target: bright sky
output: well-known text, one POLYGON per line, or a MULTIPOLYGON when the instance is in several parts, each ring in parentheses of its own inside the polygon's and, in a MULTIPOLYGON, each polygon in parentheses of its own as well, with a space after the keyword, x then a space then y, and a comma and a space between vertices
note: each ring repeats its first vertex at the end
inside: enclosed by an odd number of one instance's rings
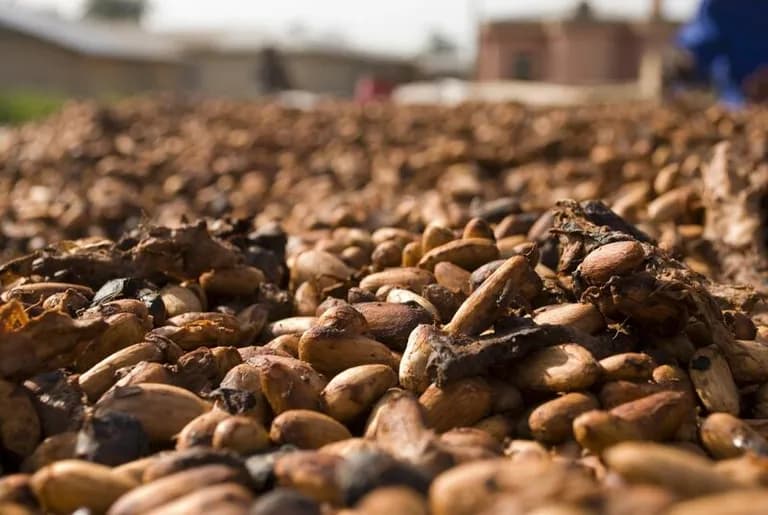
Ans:
MULTIPOLYGON (((338 33, 347 41, 364 48, 395 53, 416 51, 423 46, 427 34, 432 30, 437 30, 452 38, 463 47, 470 47, 474 37, 472 16, 555 14, 574 7, 577 0, 294 0, 154 0, 148 22, 150 28, 161 30, 224 28, 259 29, 282 35, 292 27, 302 27, 314 35, 338 33)), ((602 13, 642 17, 649 8, 650 0, 593 0, 592 4, 602 13)), ((84 2, 80 0, 0 0, 26 6, 53 8, 68 16, 76 16, 84 2)), ((668 16, 681 19, 691 14, 699 0, 665 0, 665 12, 668 16)))

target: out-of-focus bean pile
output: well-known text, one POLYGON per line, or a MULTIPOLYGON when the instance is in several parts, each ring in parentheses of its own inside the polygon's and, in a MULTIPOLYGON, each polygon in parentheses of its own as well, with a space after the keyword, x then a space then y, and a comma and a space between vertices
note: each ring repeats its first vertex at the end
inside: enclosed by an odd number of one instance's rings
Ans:
POLYGON ((99 234, 115 238, 147 216, 159 225, 176 221, 182 216, 281 217, 289 230, 357 224, 370 229, 394 225, 417 230, 434 221, 458 226, 470 218, 472 201, 512 196, 526 212, 541 212, 561 198, 602 199, 633 222, 696 222, 700 215, 695 189, 702 163, 707 160, 715 143, 726 138, 739 143, 739 157, 751 166, 765 158, 768 112, 729 114, 718 108, 679 105, 664 109, 646 105, 533 110, 510 104, 465 105, 454 108, 381 105, 326 104, 309 113, 270 104, 248 104, 219 101, 188 103, 159 99, 141 99, 103 109, 91 104, 74 104, 45 122, 3 132, 0 138, 0 161, 4 247, 38 247, 48 241, 99 234))
POLYGON ((328 103, 306 112, 276 105, 155 98, 126 101, 108 108, 76 103, 44 122, 0 132, 0 250, 7 257, 0 266, 0 512, 15 514, 375 514, 759 514, 768 507, 768 330, 763 311, 768 180, 768 111, 729 113, 716 107, 636 105, 535 110, 514 105, 464 105, 452 108, 328 103))

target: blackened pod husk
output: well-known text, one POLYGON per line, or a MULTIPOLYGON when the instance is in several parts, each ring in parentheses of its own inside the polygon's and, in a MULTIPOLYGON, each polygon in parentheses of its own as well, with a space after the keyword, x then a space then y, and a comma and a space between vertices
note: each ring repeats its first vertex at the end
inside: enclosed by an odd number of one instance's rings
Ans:
POLYGON ((84 413, 83 393, 75 382, 71 381, 65 372, 60 370, 36 375, 24 383, 25 388, 32 392, 34 405, 40 419, 43 435, 49 436, 67 431, 76 430, 82 422, 84 413))
POLYGON ((250 511, 250 515, 321 515, 321 510, 319 504, 313 499, 293 489, 282 488, 278 488, 260 497, 252 506, 250 511))
POLYGON ((142 457, 149 453, 149 439, 139 420, 129 414, 118 412, 108 412, 88 419, 78 434, 75 450, 75 454, 78 458, 110 466, 117 466, 142 457))
POLYGON ((124 277, 110 280, 103 284, 95 294, 92 301, 91 306, 98 306, 104 303, 123 298, 134 298, 141 289, 143 285, 143 280, 136 278, 124 277))
POLYGON ((283 287, 287 285, 287 271, 283 259, 280 255, 272 251, 256 246, 250 246, 246 251, 245 255, 247 264, 257 268, 263 272, 267 281, 283 287))
POLYGON ((290 294, 286 291, 271 283, 265 283, 260 285, 256 300, 260 304, 264 305, 268 311, 268 321, 274 321, 289 317, 293 314, 293 303, 290 294))
POLYGON ((218 388, 210 393, 208 398, 215 400, 216 406, 233 415, 238 415, 245 414, 250 412, 259 406, 259 400, 253 392, 228 388, 218 388))
POLYGON ((248 239, 252 244, 274 252, 279 258, 284 259, 285 249, 287 241, 287 235, 281 226, 276 223, 269 223, 264 225, 248 235, 248 239))
POLYGON ((337 471, 337 481, 345 504, 349 506, 353 505, 371 491, 384 486, 406 486, 426 495, 431 480, 411 465, 397 460, 388 454, 379 452, 361 452, 350 456, 340 466, 337 471))
POLYGON ((423 287, 421 295, 434 305, 438 311, 442 322, 447 324, 455 314, 465 299, 464 295, 455 292, 439 284, 430 284, 423 287))
POLYGON ((284 445, 274 451, 256 455, 249 457, 245 462, 245 466, 251 478, 253 490, 257 492, 264 492, 274 487, 276 479, 274 469, 275 463, 279 457, 292 452, 298 451, 298 448, 292 445, 284 445))
POLYGON ((470 209, 470 216, 485 219, 489 222, 499 222, 506 216, 513 214, 518 214, 522 212, 519 199, 509 197, 503 197, 498 199, 482 202, 477 199, 473 199, 470 209))
POLYGON ((167 313, 165 305, 158 291, 150 288, 143 288, 138 293, 138 297, 146 306, 149 313, 153 318, 154 327, 158 327, 163 325, 167 319, 167 313))

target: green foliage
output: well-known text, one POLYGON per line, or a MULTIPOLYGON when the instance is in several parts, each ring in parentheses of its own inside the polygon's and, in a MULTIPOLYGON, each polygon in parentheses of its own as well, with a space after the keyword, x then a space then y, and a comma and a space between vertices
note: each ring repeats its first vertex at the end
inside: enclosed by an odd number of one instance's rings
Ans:
POLYGON ((45 117, 59 109, 64 102, 64 98, 55 95, 38 93, 22 92, 0 92, 0 124, 17 124, 45 117))
POLYGON ((85 9, 84 13, 86 17, 103 19, 113 21, 133 21, 138 23, 147 11, 148 5, 146 0, 88 0, 85 9))

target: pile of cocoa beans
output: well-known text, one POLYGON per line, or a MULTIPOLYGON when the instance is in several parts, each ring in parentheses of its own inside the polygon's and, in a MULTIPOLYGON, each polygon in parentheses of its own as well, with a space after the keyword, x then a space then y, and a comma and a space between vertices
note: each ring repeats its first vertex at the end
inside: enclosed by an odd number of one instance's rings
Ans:
POLYGON ((258 218, 259 225, 278 218, 289 232, 356 226, 372 231, 390 225, 421 233, 432 222, 458 229, 475 216, 495 223, 511 212, 521 215, 506 231, 513 234, 565 197, 578 200, 601 199, 630 222, 637 224, 696 270, 712 278, 755 284, 757 277, 744 277, 743 269, 768 269, 762 259, 765 236, 755 233, 767 191, 768 110, 759 108, 738 112, 687 102, 666 105, 636 104, 547 109, 510 104, 465 104, 452 107, 328 102, 306 112, 272 102, 252 103, 234 101, 149 97, 107 105, 73 103, 46 121, 0 131, 0 256, 13 257, 61 240, 95 236, 117 239, 146 220, 163 226, 204 217, 258 218), (705 179, 715 144, 724 140, 731 146, 732 164, 725 175, 705 179), (740 199, 735 206, 719 206, 723 198, 740 199), (727 228, 734 233, 728 242, 718 242, 727 228), (742 175, 740 181, 724 181, 727 175, 742 175))
POLYGON ((4 260, 0 267, 0 514, 52 514, 523 515, 763 514, 768 510, 768 334, 759 263, 762 204, 761 163, 768 113, 651 105, 536 110, 514 105, 464 105, 452 108, 330 104, 306 113, 275 105, 209 101, 193 104, 142 98, 107 108, 76 103, 49 120, 0 134, 4 260), (728 282, 736 269, 757 279, 748 285, 728 282), (732 216, 731 231, 721 231, 723 216, 732 216))

